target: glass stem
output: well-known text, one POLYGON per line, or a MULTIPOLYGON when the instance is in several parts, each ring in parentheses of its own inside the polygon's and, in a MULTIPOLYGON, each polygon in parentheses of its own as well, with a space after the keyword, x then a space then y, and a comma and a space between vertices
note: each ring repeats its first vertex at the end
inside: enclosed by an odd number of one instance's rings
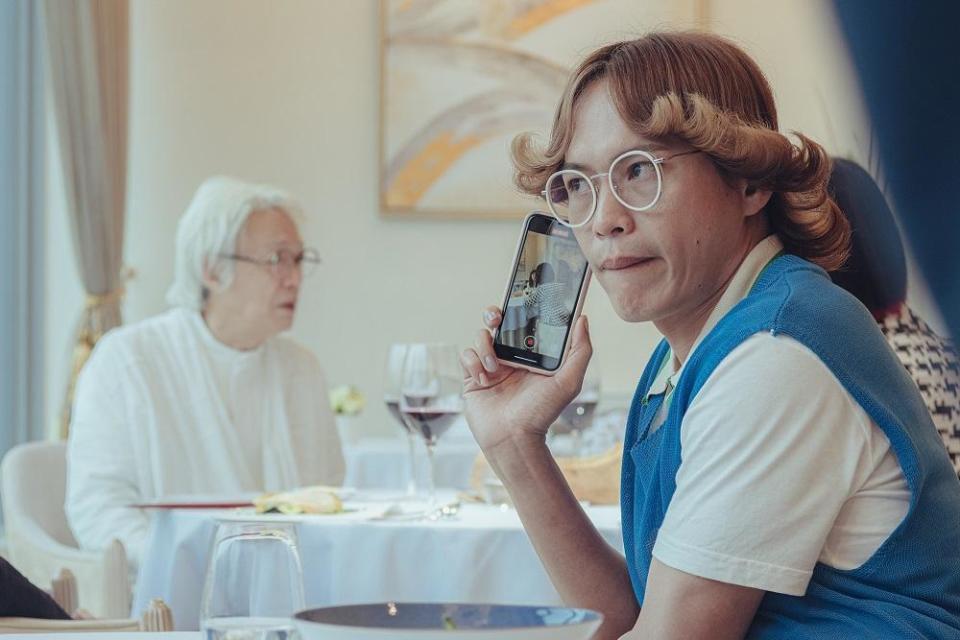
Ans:
POLYGON ((411 498, 415 497, 417 493, 416 466, 416 459, 415 444, 416 437, 412 432, 408 432, 409 466, 409 473, 406 494, 411 498))
POLYGON ((426 446, 428 465, 428 513, 432 513, 436 506, 436 493, 434 473, 434 456, 433 458, 435 444, 432 440, 426 440, 426 446))

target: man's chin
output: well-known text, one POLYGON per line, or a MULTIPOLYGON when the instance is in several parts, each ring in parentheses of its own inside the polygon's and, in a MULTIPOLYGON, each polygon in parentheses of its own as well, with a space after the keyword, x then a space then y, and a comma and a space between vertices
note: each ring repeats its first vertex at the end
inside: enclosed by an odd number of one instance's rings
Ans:
POLYGON ((285 310, 278 314, 274 322, 275 332, 280 333, 289 330, 292 326, 295 314, 293 310, 285 310))
POLYGON ((611 303, 616 314, 623 320, 631 323, 650 322, 655 320, 658 316, 654 310, 636 300, 630 301, 622 301, 611 298, 611 303))

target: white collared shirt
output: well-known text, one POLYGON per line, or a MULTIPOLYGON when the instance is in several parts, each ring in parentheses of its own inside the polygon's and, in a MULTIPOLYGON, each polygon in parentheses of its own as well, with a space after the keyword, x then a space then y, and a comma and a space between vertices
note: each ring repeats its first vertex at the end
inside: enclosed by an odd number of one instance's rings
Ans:
MULTIPOLYGON (((767 237, 754 247, 738 268, 723 294, 698 335, 689 352, 691 356, 703 340, 729 311, 748 295, 759 276, 769 263, 784 250, 783 244, 774 233, 767 237)), ((665 363, 652 384, 647 397, 664 393, 669 394, 682 373, 686 360, 678 366, 672 350, 665 356, 665 363)), ((668 394, 651 424, 651 433, 660 427, 665 421, 671 398, 668 394)))
MULTIPOLYGON (((829 369, 811 350, 792 338, 763 332, 748 338, 723 359, 691 403, 681 423, 682 462, 676 477, 676 488, 652 553, 667 566, 701 577, 792 595, 803 595, 817 562, 844 570, 861 566, 894 530, 908 511, 910 495, 907 483, 885 435, 845 389, 829 369)), ((783 249, 776 236, 770 236, 758 244, 744 260, 704 326, 690 353, 729 311, 747 295, 767 264, 783 249)), ((651 394, 668 392, 683 373, 683 364, 675 368, 672 356, 651 387, 651 394)))

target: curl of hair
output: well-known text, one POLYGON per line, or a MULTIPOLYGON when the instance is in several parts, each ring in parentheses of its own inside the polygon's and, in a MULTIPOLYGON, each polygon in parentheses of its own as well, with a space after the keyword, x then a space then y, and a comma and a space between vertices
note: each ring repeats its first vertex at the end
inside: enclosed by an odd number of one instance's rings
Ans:
POLYGON ((752 59, 735 45, 718 36, 693 32, 651 34, 636 40, 609 45, 591 54, 572 75, 558 107, 550 140, 546 145, 539 145, 530 133, 515 137, 512 147, 517 186, 526 193, 539 195, 550 175, 561 168, 572 137, 577 100, 590 85, 605 80, 611 97, 623 120, 637 133, 652 140, 683 142, 707 154, 727 181, 742 179, 757 189, 772 192, 765 211, 770 227, 779 236, 787 250, 831 271, 841 268, 849 253, 850 223, 826 191, 832 163, 823 147, 796 131, 797 145, 776 130, 776 111, 769 85, 752 59))

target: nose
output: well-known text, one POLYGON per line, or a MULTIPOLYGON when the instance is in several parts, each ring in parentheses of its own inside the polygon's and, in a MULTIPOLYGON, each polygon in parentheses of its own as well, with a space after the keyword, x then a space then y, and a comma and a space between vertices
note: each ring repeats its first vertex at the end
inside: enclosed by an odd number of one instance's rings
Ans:
POLYGON ((302 281, 303 276, 302 271, 302 265, 294 263, 284 270, 281 279, 282 286, 286 288, 293 288, 298 289, 302 281))
POLYGON ((597 193, 597 208, 592 221, 592 227, 594 234, 600 237, 614 236, 631 233, 634 229, 635 223, 632 212, 628 209, 616 198, 611 190, 609 181, 605 177, 595 182, 597 193))

